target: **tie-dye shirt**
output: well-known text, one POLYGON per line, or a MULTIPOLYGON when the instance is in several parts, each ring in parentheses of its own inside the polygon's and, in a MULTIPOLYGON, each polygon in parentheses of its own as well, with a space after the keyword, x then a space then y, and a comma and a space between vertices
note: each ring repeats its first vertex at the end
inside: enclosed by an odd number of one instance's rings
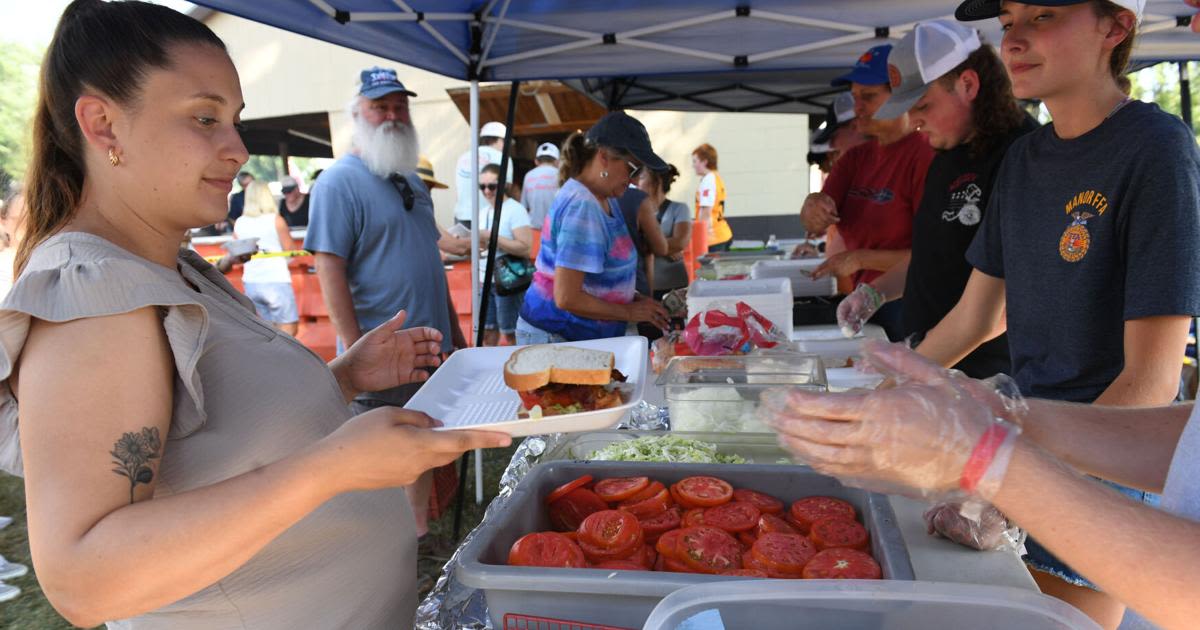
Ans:
POLYGON ((554 301, 554 274, 557 266, 584 272, 583 291, 610 303, 629 304, 634 298, 637 254, 615 199, 608 199, 610 212, 606 213, 592 193, 579 181, 570 178, 560 189, 546 217, 541 234, 541 246, 535 265, 536 271, 520 312, 522 319, 541 330, 560 335, 569 340, 581 340, 621 336, 625 334, 626 322, 590 319, 578 316, 558 308, 554 301))

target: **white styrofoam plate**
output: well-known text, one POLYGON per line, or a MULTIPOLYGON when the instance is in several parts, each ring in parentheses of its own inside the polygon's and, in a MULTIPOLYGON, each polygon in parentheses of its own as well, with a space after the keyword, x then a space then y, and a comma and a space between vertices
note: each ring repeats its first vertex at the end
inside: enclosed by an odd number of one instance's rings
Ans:
POLYGON ((643 398, 646 380, 648 342, 643 336, 622 337, 555 344, 614 352, 614 367, 624 374, 631 386, 629 396, 623 405, 608 409, 532 419, 517 419, 521 403, 516 391, 504 384, 503 365, 518 347, 497 347, 469 348, 455 352, 431 377, 405 405, 406 409, 420 411, 443 422, 441 430, 474 429, 505 432, 515 437, 552 433, 566 433, 606 429, 616 425, 629 410, 643 398))

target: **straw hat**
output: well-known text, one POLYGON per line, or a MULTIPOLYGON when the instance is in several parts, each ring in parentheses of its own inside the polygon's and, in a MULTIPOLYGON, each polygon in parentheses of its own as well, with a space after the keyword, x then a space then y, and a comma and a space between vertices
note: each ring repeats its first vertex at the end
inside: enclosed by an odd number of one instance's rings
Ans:
POLYGON ((420 156, 418 162, 416 170, 419 177, 432 189, 445 189, 449 187, 446 184, 442 183, 435 178, 432 165, 428 158, 424 156, 420 156))

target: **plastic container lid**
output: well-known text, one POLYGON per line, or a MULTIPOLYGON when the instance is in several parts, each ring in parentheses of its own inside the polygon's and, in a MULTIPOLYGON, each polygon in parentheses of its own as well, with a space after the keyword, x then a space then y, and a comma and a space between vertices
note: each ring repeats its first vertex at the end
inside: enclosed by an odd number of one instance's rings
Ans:
POLYGON ((657 381, 668 404, 672 430, 729 433, 772 433, 771 429, 758 418, 756 413, 761 395, 767 389, 782 386, 804 387, 822 391, 826 390, 826 376, 820 359, 814 355, 780 354, 715 357, 687 356, 673 358, 657 381))
POLYGON ((757 261, 751 269, 751 278, 755 279, 766 278, 787 278, 791 281, 793 297, 830 296, 837 292, 837 280, 834 276, 818 279, 811 278, 811 272, 824 262, 825 258, 813 258, 809 259, 775 260, 757 261))
POLYGON ((931 628, 986 630, 1098 630, 1099 626, 1078 610, 1058 600, 1038 593, 1014 588, 930 582, 837 580, 716 582, 692 586, 671 593, 657 605, 643 626, 643 630, 730 630, 748 628, 787 628, 791 630, 823 630, 829 628, 848 630, 927 630, 931 628))
POLYGON ((852 338, 846 338, 837 325, 802 326, 794 328, 791 338, 793 342, 789 348, 797 352, 817 354, 825 360, 826 369, 846 367, 849 359, 856 357, 860 354, 862 342, 869 338, 887 340, 886 334, 883 328, 874 324, 866 324, 860 334, 852 338))

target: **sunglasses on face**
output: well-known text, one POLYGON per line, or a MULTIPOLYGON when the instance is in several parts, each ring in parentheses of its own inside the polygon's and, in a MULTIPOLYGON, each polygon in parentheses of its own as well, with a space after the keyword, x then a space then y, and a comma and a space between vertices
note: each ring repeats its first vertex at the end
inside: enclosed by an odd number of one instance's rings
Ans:
POLYGON ((489 191, 494 192, 498 190, 498 183, 481 183, 478 188, 482 191, 489 191))
POLYGON ((388 176, 388 179, 397 190, 401 197, 406 211, 412 212, 415 201, 415 193, 405 177, 398 173, 393 173, 388 176))
POLYGON ((636 179, 643 166, 620 156, 613 154, 609 154, 609 158, 612 160, 618 160, 624 162, 630 170, 629 177, 631 180, 636 179))

